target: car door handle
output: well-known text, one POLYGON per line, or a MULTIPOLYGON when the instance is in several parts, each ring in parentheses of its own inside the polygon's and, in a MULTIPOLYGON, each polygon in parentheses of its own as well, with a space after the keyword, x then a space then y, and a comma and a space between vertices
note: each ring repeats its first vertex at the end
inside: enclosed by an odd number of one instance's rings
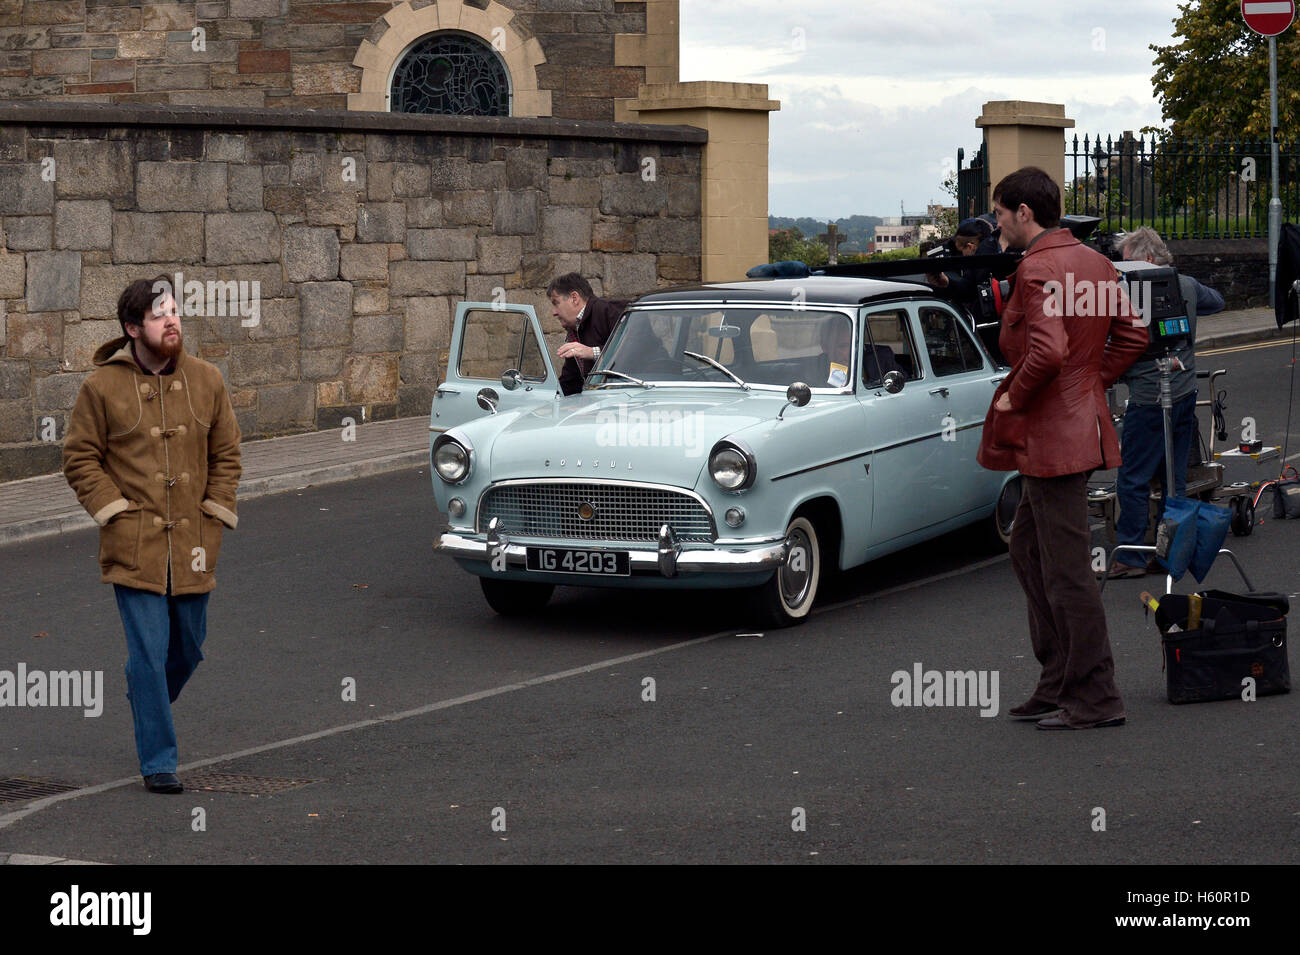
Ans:
POLYGON ((991 379, 991 383, 996 386, 1004 380, 1005 380, 1006 376, 1004 374, 1003 376, 995 377, 991 379))
POLYGON ((940 387, 929 391, 930 395, 937 395, 947 398, 949 395, 949 390, 945 387, 940 387))
POLYGON ((460 389, 447 388, 441 386, 436 389, 436 394, 440 395, 451 394, 460 394, 460 389))

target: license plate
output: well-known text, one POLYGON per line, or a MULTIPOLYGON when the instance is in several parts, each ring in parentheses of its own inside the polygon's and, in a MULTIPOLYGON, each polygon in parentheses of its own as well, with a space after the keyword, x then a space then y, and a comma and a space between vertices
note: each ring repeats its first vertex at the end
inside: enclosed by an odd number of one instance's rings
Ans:
POLYGON ((630 576, 630 558, 628 552, 568 549, 564 548, 547 548, 527 547, 526 552, 526 569, 531 571, 601 576, 630 576))

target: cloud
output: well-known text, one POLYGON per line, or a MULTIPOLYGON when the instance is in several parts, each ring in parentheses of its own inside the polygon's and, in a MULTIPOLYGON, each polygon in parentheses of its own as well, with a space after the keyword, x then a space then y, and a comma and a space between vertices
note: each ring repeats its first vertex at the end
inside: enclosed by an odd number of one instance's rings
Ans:
POLYGON ((926 201, 949 201, 939 184, 961 145, 969 158, 983 138, 974 124, 986 101, 1014 99, 1063 103, 1077 127, 1066 135, 1114 135, 1160 123, 1160 111, 1151 91, 1152 43, 1167 44, 1178 9, 1176 0, 1092 0, 1083 4, 1046 3, 1041 0, 866 0, 805 0, 794 6, 774 0, 682 0, 682 78, 766 83, 783 109, 771 115, 770 206, 773 214, 835 217, 856 214, 897 215, 901 200, 909 212, 922 211, 926 201))

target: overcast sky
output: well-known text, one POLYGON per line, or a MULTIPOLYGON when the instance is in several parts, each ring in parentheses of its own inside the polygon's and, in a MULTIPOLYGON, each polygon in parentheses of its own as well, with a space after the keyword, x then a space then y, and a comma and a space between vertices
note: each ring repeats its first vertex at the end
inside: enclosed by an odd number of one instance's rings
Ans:
POLYGON ((1159 105, 1152 92, 1153 56, 1148 44, 1168 44, 1178 12, 1175 0, 799 0, 681 0, 681 79, 765 83, 783 108, 771 116, 769 211, 774 215, 837 218, 854 214, 898 215, 900 200, 908 213, 923 212, 927 201, 951 202, 939 186, 960 145, 970 157, 983 138, 974 123, 986 101, 1015 99, 1063 103, 1077 127, 1067 133, 1115 135, 1161 122, 1159 105))

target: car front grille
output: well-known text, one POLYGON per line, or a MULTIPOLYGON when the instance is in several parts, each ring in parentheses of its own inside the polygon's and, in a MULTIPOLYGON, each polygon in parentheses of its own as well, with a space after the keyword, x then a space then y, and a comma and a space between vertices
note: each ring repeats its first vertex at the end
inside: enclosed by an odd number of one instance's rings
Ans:
POLYGON ((508 536, 593 541, 656 542, 661 525, 668 523, 681 541, 710 542, 715 539, 713 523, 708 512, 698 499, 682 491, 631 484, 557 481, 547 482, 508 483, 491 487, 483 496, 478 515, 478 530, 485 533, 491 518, 498 517, 508 536), (582 520, 578 511, 587 503, 596 511, 591 520, 582 520))

